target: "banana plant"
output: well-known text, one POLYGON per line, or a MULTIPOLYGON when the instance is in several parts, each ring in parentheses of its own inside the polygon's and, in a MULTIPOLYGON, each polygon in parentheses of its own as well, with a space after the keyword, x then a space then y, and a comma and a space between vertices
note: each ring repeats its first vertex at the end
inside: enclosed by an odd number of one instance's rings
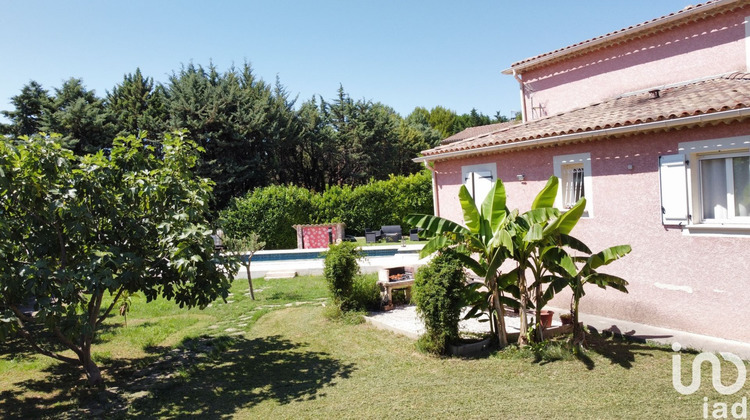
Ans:
MULTIPOLYGON (((581 298, 585 295, 584 286, 588 284, 594 284, 603 289, 609 287, 628 294, 627 288, 628 282, 622 278, 612 275, 598 272, 597 269, 602 266, 607 265, 631 252, 631 245, 620 245, 607 248, 595 254, 584 257, 571 256, 566 253, 559 261, 558 266, 572 292, 571 301, 571 313, 573 317, 573 343, 577 349, 581 348, 585 341, 585 333, 578 319, 579 303, 581 298)), ((545 299, 550 300, 556 291, 550 287, 545 295, 545 299)))
MULTIPOLYGON (((431 238, 421 251, 420 257, 424 258, 436 251, 451 246, 462 248, 477 256, 475 260, 469 255, 461 255, 460 257, 465 266, 484 279, 483 283, 491 297, 490 301, 496 316, 492 317, 500 348, 505 347, 508 343, 505 321, 505 310, 503 302, 507 300, 503 293, 509 285, 507 282, 498 282, 500 265, 512 254, 513 240, 507 229, 510 219, 506 204, 506 193, 502 181, 497 180, 478 209, 466 187, 462 186, 458 194, 463 213, 465 226, 437 216, 414 214, 407 217, 407 222, 424 230, 424 235, 431 238)), ((472 316, 480 305, 478 305, 470 312, 472 316)), ((500 279, 508 280, 507 275, 500 279)))
MULTIPOLYGON (((556 279, 549 267, 556 267, 555 261, 561 258, 560 247, 564 245, 587 253, 591 253, 584 244, 569 235, 582 215, 586 205, 585 197, 581 199, 568 212, 562 213, 553 206, 557 194, 559 182, 557 177, 551 176, 546 184, 534 199, 530 210, 516 217, 511 221, 509 229, 514 240, 514 244, 512 258, 517 262, 517 267, 510 275, 516 276, 519 293, 519 302, 520 332, 518 340, 519 347, 529 343, 527 309, 531 307, 535 308, 535 341, 543 341, 543 333, 540 321, 541 310, 544 305, 544 285, 556 279), (532 285, 528 286, 527 273, 532 275, 532 285), (530 299, 529 287, 534 297, 533 301, 530 299)), ((559 288, 559 281, 549 286, 559 288)))

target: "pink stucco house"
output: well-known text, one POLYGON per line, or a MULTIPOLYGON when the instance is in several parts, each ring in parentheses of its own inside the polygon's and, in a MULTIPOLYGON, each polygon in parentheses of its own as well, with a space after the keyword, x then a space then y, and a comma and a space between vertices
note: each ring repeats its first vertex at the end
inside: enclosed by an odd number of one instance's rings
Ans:
MULTIPOLYGON (((584 195, 588 200, 586 214, 573 233, 595 250, 618 244, 631 244, 633 252, 605 270, 630 281, 629 294, 590 288, 581 308, 583 312, 750 343, 750 185, 750 0, 716 0, 685 8, 681 11, 512 64, 504 73, 518 81, 524 119, 522 123, 474 129, 425 152, 418 159, 432 168, 436 214, 461 222, 462 215, 457 196, 460 186, 466 183, 477 201, 481 201, 492 181, 499 178, 506 184, 509 207, 525 210, 551 174, 561 178, 558 207, 563 209, 584 195)), ((568 300, 560 296, 554 305, 567 308, 568 300)))

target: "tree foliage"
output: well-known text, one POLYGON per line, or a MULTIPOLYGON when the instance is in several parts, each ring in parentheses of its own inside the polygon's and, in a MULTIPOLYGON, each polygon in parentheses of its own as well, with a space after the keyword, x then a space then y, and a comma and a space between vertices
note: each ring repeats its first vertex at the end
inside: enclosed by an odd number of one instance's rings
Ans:
POLYGON ((155 85, 152 78, 143 76, 139 68, 132 74, 126 74, 120 84, 115 85, 112 91, 107 92, 104 105, 117 127, 118 135, 138 135, 145 130, 156 139, 165 131, 168 114, 166 108, 166 93, 163 85, 155 85))
POLYGON ((51 99, 47 90, 43 89, 41 85, 34 81, 31 81, 21 89, 19 94, 11 98, 11 102, 16 110, 0 112, 4 117, 8 118, 12 123, 0 126, 4 134, 9 134, 15 137, 32 135, 42 130, 42 118, 46 115, 51 104, 51 99))
POLYGON ((229 237, 245 235, 256 231, 271 249, 294 248, 296 244, 295 230, 291 227, 296 224, 343 222, 350 234, 364 234, 365 228, 378 228, 383 225, 401 224, 404 231, 412 227, 405 220, 408 214, 416 212, 432 212, 431 174, 427 170, 410 176, 392 176, 382 181, 375 181, 353 188, 347 185, 329 187, 319 194, 296 186, 272 186, 256 189, 243 197, 233 200, 228 207, 220 212, 221 225, 229 237))
POLYGON ((217 298, 225 298, 238 263, 215 253, 206 218, 211 191, 211 181, 192 175, 200 149, 181 134, 165 136, 159 149, 146 145, 140 137, 116 138, 108 157, 103 151, 78 157, 63 147, 63 139, 58 136, 23 137, 0 144, 0 252, 0 300, 3 310, 0 327, 3 338, 13 333, 22 335, 36 351, 66 362, 82 365, 91 384, 100 385, 102 380, 99 368, 91 358, 91 348, 99 328, 121 299, 133 293, 143 293, 149 301, 162 296, 184 307, 205 307, 217 298), (75 358, 56 352, 59 345, 74 352, 75 358), (104 307, 105 295, 111 295, 110 304, 104 307))
POLYGON ((419 172, 422 168, 412 160, 422 151, 438 145, 440 140, 470 126, 496 122, 499 114, 493 119, 475 110, 461 115, 440 105, 429 109, 418 107, 404 119, 386 104, 366 99, 353 99, 341 85, 331 100, 316 96, 299 104, 278 79, 273 83, 267 83, 256 76, 249 64, 221 72, 211 63, 207 66, 189 64, 172 73, 165 84, 156 83, 137 68, 112 87, 102 99, 86 88, 81 79, 71 78, 50 93, 34 81, 29 82, 12 101, 14 109, 1 112, 10 122, 0 127, 1 132, 15 136, 30 135, 38 132, 61 133, 69 148, 79 155, 110 148, 113 136, 148 132, 148 141, 157 141, 164 131, 186 129, 205 151, 198 159, 196 173, 215 182, 213 212, 225 208, 232 198, 239 197, 254 189, 274 185, 292 184, 319 192, 329 187, 365 185, 372 180, 386 180, 392 175, 408 175, 419 172))
POLYGON ((311 194, 309 190, 294 186, 271 186, 255 189, 242 199, 233 200, 230 204, 221 214, 221 226, 228 237, 242 237, 253 231, 259 235, 260 240, 264 241, 269 249, 288 249, 297 247, 296 236, 293 224, 307 224, 311 222, 311 194))

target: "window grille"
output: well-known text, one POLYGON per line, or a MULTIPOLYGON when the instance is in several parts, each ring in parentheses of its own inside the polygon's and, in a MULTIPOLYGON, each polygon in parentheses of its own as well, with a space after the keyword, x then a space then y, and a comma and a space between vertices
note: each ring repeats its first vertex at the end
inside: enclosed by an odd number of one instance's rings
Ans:
POLYGON ((568 209, 572 208, 580 199, 585 196, 584 185, 584 171, 583 164, 576 164, 574 165, 566 165, 562 167, 563 208, 568 209))

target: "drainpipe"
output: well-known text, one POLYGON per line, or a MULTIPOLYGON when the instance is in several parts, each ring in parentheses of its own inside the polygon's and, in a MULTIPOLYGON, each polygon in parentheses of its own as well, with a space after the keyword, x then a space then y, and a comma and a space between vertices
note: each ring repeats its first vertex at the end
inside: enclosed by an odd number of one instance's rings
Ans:
POLYGON ((522 80, 519 75, 515 69, 513 69, 513 75, 515 79, 519 82, 522 108, 522 122, 527 123, 526 101, 525 94, 525 86, 522 80))

